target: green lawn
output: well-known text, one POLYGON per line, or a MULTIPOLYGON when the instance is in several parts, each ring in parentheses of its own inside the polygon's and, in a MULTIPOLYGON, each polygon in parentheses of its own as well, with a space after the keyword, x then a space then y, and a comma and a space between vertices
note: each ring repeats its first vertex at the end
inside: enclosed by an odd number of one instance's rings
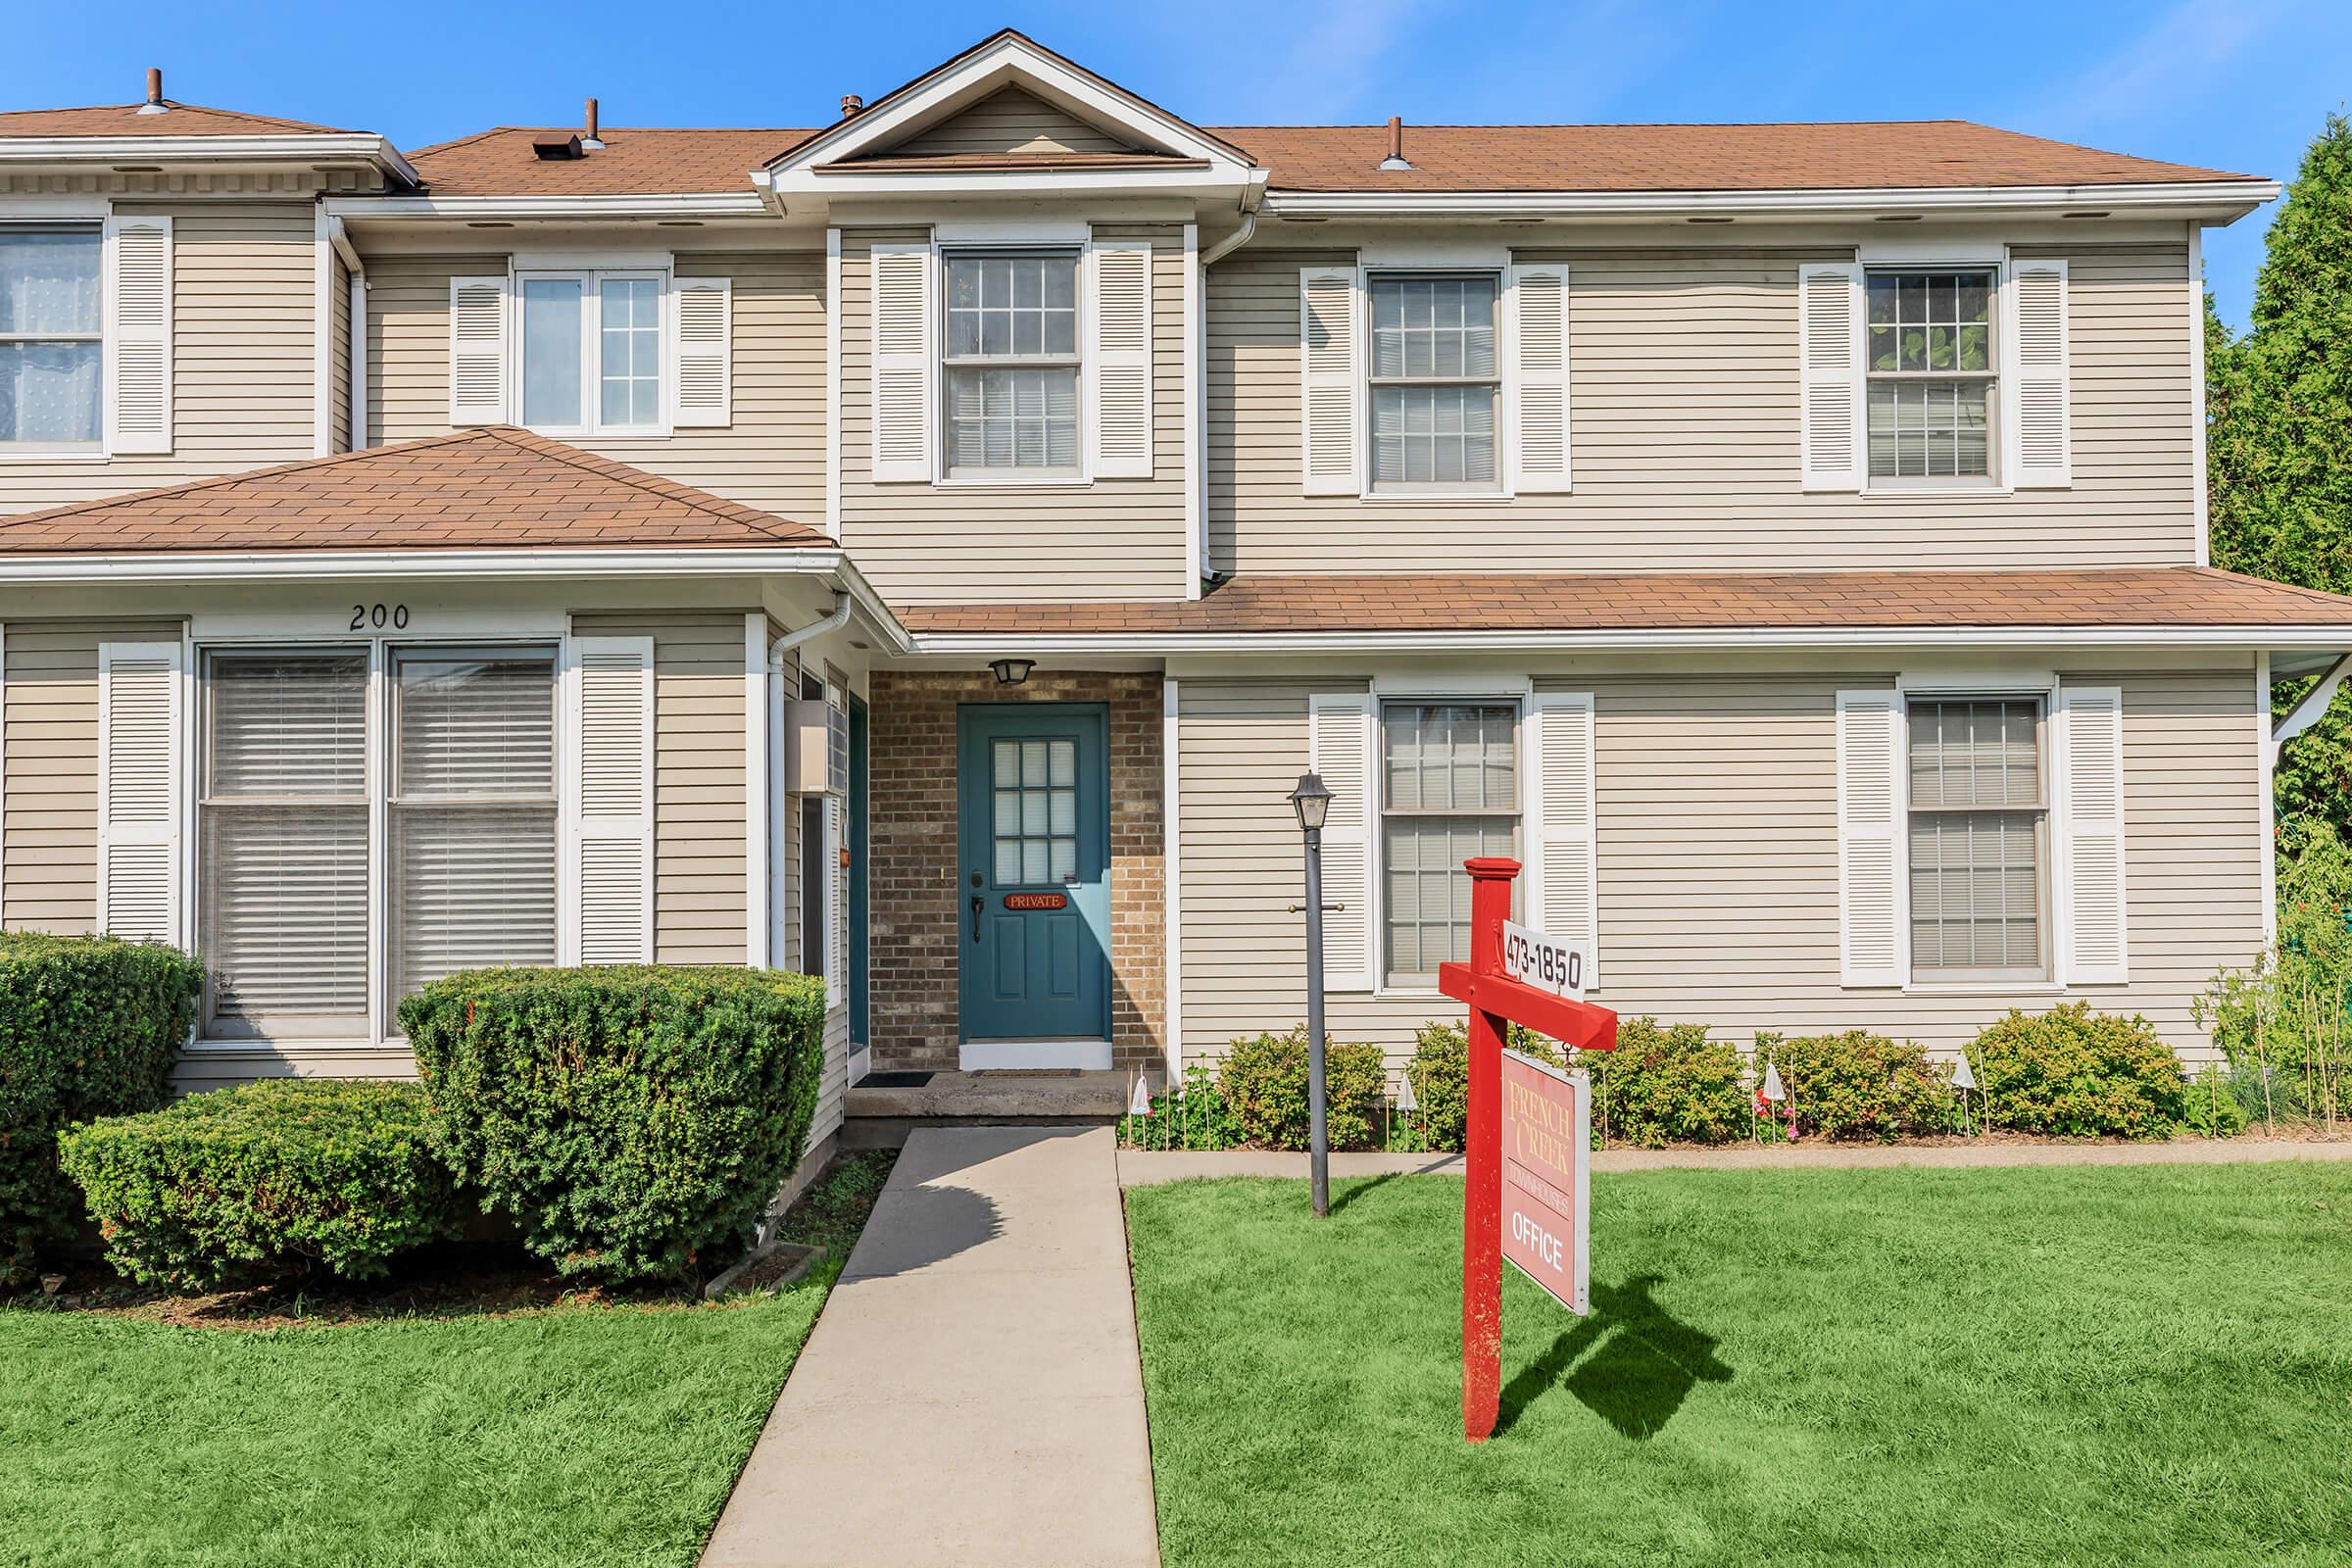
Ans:
POLYGON ((1229 1563, 1681 1563, 2344 1561, 2352 1536, 2352 1164, 1935 1171, 1680 1172, 1597 1177, 1592 1201, 1593 1316, 1581 1323, 1505 1267, 1502 1431, 1482 1448, 1459 1433, 1459 1181, 1422 1176, 1335 1185, 1335 1214, 1316 1225, 1301 1182, 1185 1183, 1127 1195, 1164 1561, 1173 1568, 1229 1563))
MULTIPOLYGON (((782 1294, 722 1305, 566 1306, 510 1316, 451 1316, 260 1330, 188 1327, 35 1307, 0 1309, 0 1565, 140 1564, 143 1568, 597 1565, 692 1565, 839 1268, 832 1264, 782 1294)), ((839 1225, 819 1195, 799 1234, 839 1225)))

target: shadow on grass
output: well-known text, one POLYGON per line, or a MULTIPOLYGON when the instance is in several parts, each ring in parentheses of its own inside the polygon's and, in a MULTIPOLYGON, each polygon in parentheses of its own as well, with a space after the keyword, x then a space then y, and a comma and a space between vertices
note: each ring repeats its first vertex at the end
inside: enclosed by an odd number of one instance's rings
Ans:
POLYGON ((1337 1215, 1352 1203, 1377 1189, 1402 1177, 1432 1174, 1460 1156, 1446 1152, 1424 1152, 1426 1163, 1414 1168, 1389 1171, 1355 1181, 1333 1192, 1330 1204, 1330 1214, 1337 1215))
POLYGON ((1592 1315, 1558 1336, 1550 1347, 1514 1376, 1502 1391, 1496 1436, 1509 1431, 1528 1404, 1561 1382, 1577 1398, 1627 1438, 1644 1442, 1662 1429, 1700 1382, 1730 1382, 1734 1371, 1714 1354, 1716 1339, 1672 1316, 1651 1298, 1661 1277, 1643 1274, 1621 1286, 1593 1285, 1592 1315))

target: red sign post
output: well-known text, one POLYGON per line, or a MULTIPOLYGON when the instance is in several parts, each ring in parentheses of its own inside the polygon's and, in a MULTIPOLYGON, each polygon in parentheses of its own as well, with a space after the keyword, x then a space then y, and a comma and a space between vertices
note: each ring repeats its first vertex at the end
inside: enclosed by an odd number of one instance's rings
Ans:
POLYGON ((1468 1006, 1467 1187, 1464 1217, 1462 1409, 1465 1438, 1476 1444, 1492 1436, 1499 1411, 1500 1376, 1499 1301, 1503 1200, 1503 1044, 1513 1021, 1582 1051, 1614 1049, 1618 1023, 1615 1012, 1543 990, 1507 975, 1503 958, 1503 926, 1509 914, 1510 887, 1522 867, 1508 858, 1475 858, 1463 862, 1473 881, 1470 961, 1440 965, 1440 990, 1468 1006))

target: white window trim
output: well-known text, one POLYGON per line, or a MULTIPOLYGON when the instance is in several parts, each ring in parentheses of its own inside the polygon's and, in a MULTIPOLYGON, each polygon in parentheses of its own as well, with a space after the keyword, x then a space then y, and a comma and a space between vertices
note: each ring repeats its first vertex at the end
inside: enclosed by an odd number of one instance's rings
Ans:
POLYGON ((1508 318, 1513 306, 1506 283, 1509 259, 1506 251, 1500 263, 1420 260, 1408 265, 1385 264, 1359 254, 1355 287, 1358 313, 1355 377, 1363 501, 1382 504, 1471 503, 1506 503, 1517 499, 1511 479, 1516 467, 1512 424, 1518 394, 1517 370, 1507 346, 1515 341, 1515 322, 1508 318), (1494 478, 1492 484, 1406 490, 1378 488, 1374 477, 1371 348, 1374 328, 1373 285, 1376 277, 1480 274, 1493 273, 1495 290, 1494 334, 1495 338, 1494 478))
MULTIPOLYGON (((102 234, 113 211, 111 201, 91 202, 76 198, 10 198, 0 205, 0 227, 26 226, 52 227, 61 224, 94 224, 102 234)), ((114 457, 108 438, 104 383, 102 379, 100 434, 88 442, 0 442, 0 465, 22 463, 107 463, 114 457)), ((109 284, 106 249, 102 243, 100 266, 101 304, 99 332, 92 334, 4 334, 7 341, 97 341, 100 346, 102 378, 108 358, 107 324, 112 315, 103 297, 109 284)))
POLYGON ((1512 755, 1516 770, 1517 817, 1520 826, 1522 878, 1528 862, 1526 841, 1530 811, 1529 738, 1533 678, 1498 676, 1482 686, 1476 677, 1444 685, 1417 687, 1406 676, 1373 680, 1368 698, 1371 708, 1371 752, 1367 773, 1367 917, 1374 999, 1424 1002, 1444 999, 1435 985, 1392 984, 1385 913, 1387 859, 1384 727, 1384 710, 1389 703, 1433 704, 1451 702, 1481 706, 1512 706, 1514 710, 1512 755))
POLYGON ((1864 248, 1859 255, 1856 356, 1859 364, 1860 401, 1856 411, 1861 495, 1889 499, 1978 499, 2014 494, 2011 416, 2008 407, 2013 373, 2001 335, 2009 307, 2009 267, 2005 249, 1928 244, 1914 252, 1892 244, 1864 248), (1868 284, 1873 272, 1955 270, 1989 270, 1993 279, 1989 340, 1993 366, 1989 386, 1991 474, 1982 478, 1927 478, 1906 480, 1870 474, 1870 427, 1869 390, 1873 379, 1869 365, 1868 328, 1868 284))
MULTIPOLYGON (((191 700, 183 704, 184 809, 188 825, 183 891, 186 930, 201 930, 201 782, 198 776, 205 752, 209 693, 204 689, 206 659, 216 653, 366 650, 368 662, 366 772, 368 797, 368 968, 367 1027, 349 1034, 328 1036, 211 1036, 209 986, 186 1050, 190 1054, 277 1057, 307 1052, 399 1055, 411 1049, 392 1018, 389 840, 390 683, 394 652, 414 650, 505 648, 549 652, 561 670, 561 637, 542 634, 473 635, 444 631, 420 635, 392 632, 323 633, 316 627, 203 637, 189 635, 184 644, 191 700)), ((558 802, 560 856, 563 781, 570 760, 564 746, 566 687, 560 677, 555 684, 554 777, 558 802)))
POLYGON ((2063 996, 2070 990, 2060 976, 2060 927, 2067 917, 2058 881, 2058 842, 2062 811, 2053 751, 2057 681, 2053 674, 2044 684, 2028 675, 1974 682, 1939 676, 1899 678, 1894 703, 1900 742, 1896 755, 1897 852, 1894 858, 1897 914, 1903 933, 1903 981, 1898 994, 1909 996, 2063 996), (1956 970, 1923 971, 1910 939, 1910 706, 1914 694, 1925 701, 2035 701, 2038 705, 2036 755, 2041 786, 2042 844, 2037 858, 2043 975, 2009 979, 1956 970))
POLYGON ((577 280, 581 286, 581 421, 573 424, 526 424, 533 432, 561 439, 618 437, 666 439, 674 433, 668 419, 672 399, 675 295, 673 269, 667 265, 606 267, 517 267, 510 272, 510 349, 507 375, 510 413, 516 424, 523 424, 523 393, 527 340, 524 324, 524 284, 539 280, 577 280), (601 286, 606 280, 650 279, 658 283, 657 405, 661 416, 651 424, 605 424, 601 421, 602 378, 601 286))
POLYGON ((932 299, 933 388, 935 434, 931 452, 933 485, 945 489, 1065 491, 1089 489, 1095 482, 1091 465, 1091 433, 1087 413, 1095 355, 1096 305, 1085 248, 1092 236, 1091 224, 1054 225, 1047 237, 1018 225, 946 225, 964 234, 951 244, 940 240, 935 230, 932 299), (948 280, 950 264, 959 255, 1009 252, 1069 255, 1074 267, 1074 298, 1077 308, 1075 372, 1077 462, 1073 469, 952 469, 949 464, 948 383, 952 367, 948 349, 948 280), (1063 236, 1083 227, 1073 238, 1063 236))

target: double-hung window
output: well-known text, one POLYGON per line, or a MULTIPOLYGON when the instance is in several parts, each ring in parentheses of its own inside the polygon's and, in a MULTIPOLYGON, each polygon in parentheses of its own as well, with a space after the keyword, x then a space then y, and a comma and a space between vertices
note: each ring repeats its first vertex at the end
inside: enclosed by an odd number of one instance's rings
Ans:
POLYGON ((1519 710, 1515 703, 1417 701, 1383 703, 1378 723, 1385 971, 1390 986, 1434 987, 1440 962, 1468 959, 1471 884, 1459 868, 1472 856, 1518 856, 1521 807, 1516 736, 1519 710))
POLYGON ((519 355, 515 383, 522 423, 538 430, 601 434, 658 433, 664 427, 662 349, 666 279, 660 271, 529 271, 516 274, 514 293, 519 316, 519 355))
POLYGON ((380 646, 210 651, 204 662, 199 863, 202 950, 212 978, 207 1031, 217 1038, 375 1040, 392 1034, 391 1007, 429 980, 465 967, 552 963, 556 946, 555 662, 552 648, 380 646))
POLYGON ((1372 490, 1376 492, 1489 491, 1499 488, 1496 426, 1501 387, 1496 343, 1498 277, 1493 273, 1373 273, 1370 278, 1369 388, 1372 490))
POLYGON ((1912 968, 1922 978, 2040 979, 2048 973, 2044 919, 2048 826, 2040 699, 2019 697, 1912 698, 1907 705, 1910 926, 1912 968))
POLYGON ((1996 336, 1993 330, 1994 271, 1983 270, 1873 270, 1866 275, 1866 366, 1868 421, 1868 470, 1872 484, 1898 488, 1912 480, 1925 485, 1992 480, 1997 394, 1996 336))
POLYGON ((1080 472, 1078 255, 1071 251, 949 252, 945 257, 944 421, 948 476, 1075 478, 1080 472))
POLYGON ((103 436, 103 336, 102 231, 98 223, 0 225, 0 454, 14 447, 96 448, 103 436))

